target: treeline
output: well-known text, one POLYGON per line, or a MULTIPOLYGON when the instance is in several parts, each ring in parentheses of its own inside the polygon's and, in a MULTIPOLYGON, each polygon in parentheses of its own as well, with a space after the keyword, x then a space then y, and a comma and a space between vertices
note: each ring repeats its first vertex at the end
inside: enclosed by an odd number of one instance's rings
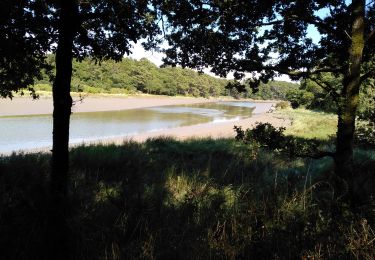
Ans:
MULTIPOLYGON (((74 60, 73 65, 72 91, 76 92, 97 93, 127 94, 142 93, 173 96, 179 95, 199 97, 218 96, 231 96, 267 100, 265 99, 287 100, 287 96, 290 91, 294 91, 299 88, 299 84, 280 81, 273 81, 259 86, 259 91, 255 92, 248 87, 246 89, 246 93, 242 94, 237 93, 236 90, 225 88, 230 81, 199 73, 193 70, 179 67, 170 67, 160 68, 145 58, 138 60, 129 58, 125 58, 120 62, 108 61, 104 61, 99 64, 90 59, 85 59, 80 62, 74 60)), ((48 74, 44 73, 42 80, 37 81, 35 88, 37 90, 51 91, 51 85, 48 74)), ((48 56, 47 58, 50 65, 54 66, 54 56, 48 56)))
MULTIPOLYGON (((330 95, 320 86, 312 80, 305 80, 300 83, 296 83, 280 81, 271 81, 266 84, 261 83, 256 91, 252 90, 249 86, 248 82, 245 82, 245 90, 242 94, 235 88, 230 88, 226 87, 230 81, 213 77, 206 74, 201 74, 190 69, 185 69, 178 67, 170 67, 160 68, 145 58, 139 60, 125 58, 120 62, 108 61, 104 61, 99 64, 90 59, 86 59, 80 62, 75 60, 73 66, 72 91, 76 92, 97 93, 126 94, 143 93, 174 96, 179 95, 199 97, 220 96, 228 96, 267 100, 282 100, 289 101, 293 108, 301 106, 312 109, 330 112, 336 111, 337 105, 330 95)), ((362 87, 360 95, 359 118, 374 120, 375 116, 374 112, 375 100, 374 79, 370 79, 369 82, 362 87)), ((44 72, 42 80, 37 81, 34 89, 51 91, 51 84, 48 75, 44 72)), ((341 83, 340 79, 337 79, 331 75, 326 74, 324 80, 330 82, 331 86, 336 86, 339 90, 341 83)), ((54 66, 54 56, 48 56, 48 62, 54 66)))
MULTIPOLYGON (((342 87, 342 79, 334 77, 328 73, 322 76, 324 79, 324 85, 320 79, 312 80, 310 79, 302 81, 300 88, 289 92, 286 99, 291 102, 292 107, 296 107, 303 106, 309 109, 319 110, 329 112, 336 112, 338 108, 337 105, 337 100, 334 100, 333 95, 327 92, 327 85, 328 83, 331 91, 339 94, 342 87)), ((375 90, 374 86, 375 80, 370 78, 362 84, 359 95, 359 104, 357 112, 357 116, 361 119, 368 120, 375 122, 375 90)))
MULTIPOLYGON (((266 84, 261 83, 256 92, 249 87, 249 82, 245 82, 244 88, 242 92, 238 91, 237 87, 233 87, 228 90, 230 95, 240 98, 249 98, 265 100, 281 100, 288 101, 293 108, 304 107, 308 109, 317 110, 327 112, 337 112, 337 103, 327 91, 323 87, 325 86, 310 79, 311 80, 303 80, 299 83, 295 83, 279 81, 271 81, 266 84)), ((359 98, 358 117, 361 119, 369 120, 375 123, 375 79, 369 78, 361 87, 359 98)), ((327 73, 323 77, 325 82, 329 82, 331 88, 332 88, 338 93, 342 85, 341 79, 327 73)))
POLYGON ((294 83, 282 81, 271 81, 266 84, 262 83, 259 86, 257 91, 252 91, 254 90, 249 89, 247 96, 247 97, 255 99, 272 100, 288 100, 288 95, 292 92, 298 90, 300 86, 298 83, 294 83))
MULTIPOLYGON (((227 94, 225 87, 228 81, 224 79, 215 78, 205 74, 201 74, 190 69, 185 69, 177 67, 172 67, 160 68, 146 59, 136 60, 128 58, 124 58, 121 62, 108 61, 104 61, 99 64, 90 59, 86 59, 81 62, 74 61, 73 68, 72 91, 76 92, 99 93, 117 93, 132 94, 137 92, 160 95, 167 95, 171 96, 178 95, 182 95, 198 97, 218 96, 227 94)), ((44 74, 43 79, 37 82, 36 90, 50 90, 51 87, 48 75, 44 74)), ((49 55, 48 60, 52 66, 54 63, 54 57, 49 55)))

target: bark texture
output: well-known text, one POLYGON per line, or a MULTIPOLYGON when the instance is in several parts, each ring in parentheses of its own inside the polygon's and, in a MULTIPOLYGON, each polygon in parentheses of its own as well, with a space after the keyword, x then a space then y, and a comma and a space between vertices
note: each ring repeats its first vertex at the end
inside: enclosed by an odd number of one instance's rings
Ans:
POLYGON ((353 147, 355 126, 356 114, 359 102, 360 78, 361 65, 362 61, 364 45, 365 44, 364 35, 365 0, 354 0, 352 5, 351 38, 351 45, 348 51, 348 62, 347 71, 343 81, 343 91, 340 100, 339 108, 336 153, 335 157, 336 173, 339 176, 349 183, 349 187, 352 186, 351 180, 352 181, 354 169, 353 164, 353 147))
POLYGON ((67 219, 69 215, 69 210, 67 194, 68 189, 69 151, 69 131, 72 100, 70 93, 71 79, 72 73, 73 43, 76 32, 78 13, 78 6, 76 0, 62 0, 60 3, 60 12, 58 44, 56 54, 56 77, 53 86, 53 103, 54 107, 53 114, 53 143, 50 184, 50 201, 51 201, 48 225, 49 234, 47 236, 49 247, 49 259, 70 259, 71 253, 71 248, 69 245, 69 231, 67 223, 67 219))

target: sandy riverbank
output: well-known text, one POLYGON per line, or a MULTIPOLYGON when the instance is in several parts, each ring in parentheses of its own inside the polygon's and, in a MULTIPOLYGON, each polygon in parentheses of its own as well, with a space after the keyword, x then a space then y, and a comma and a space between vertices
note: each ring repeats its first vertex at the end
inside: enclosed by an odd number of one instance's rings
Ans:
MULTIPOLYGON (((147 95, 135 96, 97 96, 86 96, 81 100, 78 96, 73 97, 74 104, 72 108, 73 113, 88 112, 121 110, 141 108, 170 105, 190 104, 212 102, 223 100, 228 101, 238 101, 231 98, 209 98, 177 97, 147 95)), ((16 97, 11 100, 9 99, 0 99, 0 116, 34 115, 52 114, 53 110, 53 103, 51 97, 42 97, 36 100, 33 100, 29 97, 16 97)), ((277 101, 264 101, 246 100, 263 104, 275 104, 277 101)), ((256 110, 255 113, 263 113, 267 107, 267 106, 256 110)))
POLYGON ((244 129, 254 127, 257 122, 266 123, 266 122, 270 123, 276 127, 287 127, 291 125, 291 121, 277 115, 273 113, 263 113, 259 114, 255 114, 250 118, 244 119, 237 121, 224 122, 218 123, 209 123, 197 125, 180 127, 162 130, 149 133, 139 134, 131 136, 126 136, 118 138, 114 138, 97 141, 89 142, 87 143, 97 143, 108 144, 112 143, 119 144, 123 143, 125 141, 130 140, 142 142, 148 139, 162 136, 167 137, 171 137, 182 140, 190 138, 204 138, 208 137, 215 138, 235 138, 235 133, 233 128, 236 124, 236 126, 240 126, 244 129))
MULTIPOLYGON (((77 97, 73 97, 74 105, 72 109, 73 113, 86 112, 107 111, 122 110, 148 107, 169 105, 188 104, 200 103, 217 101, 219 99, 192 98, 188 97, 149 96, 134 96, 112 97, 106 97, 94 96, 92 97, 85 97, 81 100, 77 97)), ((0 99, 0 116, 31 115, 52 114, 53 106, 52 98, 41 98, 33 101, 31 98, 13 98, 12 100, 8 99, 0 99)))

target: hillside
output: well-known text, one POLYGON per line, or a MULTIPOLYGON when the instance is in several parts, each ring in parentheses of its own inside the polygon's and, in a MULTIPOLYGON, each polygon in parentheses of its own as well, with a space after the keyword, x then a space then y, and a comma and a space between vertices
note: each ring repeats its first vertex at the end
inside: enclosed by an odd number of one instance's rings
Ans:
MULTIPOLYGON (((73 68, 72 91, 78 92, 99 93, 121 93, 130 94, 138 92, 160 95, 166 95, 175 96, 173 95, 199 96, 206 97, 211 96, 226 95, 225 87, 227 83, 227 80, 215 78, 205 74, 201 74, 190 69, 174 68, 170 67, 160 68, 146 59, 137 60, 126 58, 120 62, 108 61, 104 61, 99 64, 90 59, 86 59, 81 62, 74 61, 73 68)), ((42 80, 38 81, 36 87, 37 90, 50 90, 51 88, 48 76, 45 74, 42 80)), ((54 57, 50 56, 48 58, 49 63, 54 64, 54 57)))
MULTIPOLYGON (((75 92, 125 94, 144 93, 150 94, 175 96, 176 95, 200 97, 227 95, 238 96, 238 93, 233 93, 224 87, 228 84, 228 80, 213 77, 206 74, 202 74, 190 69, 178 67, 170 67, 160 68, 145 58, 138 60, 129 58, 125 58, 120 62, 108 61, 104 61, 99 64, 92 60, 85 58, 82 62, 74 61, 73 68, 72 91, 75 92)), ((294 83, 278 81, 273 81, 266 84, 261 84, 258 92, 254 93, 248 88, 246 93, 239 96, 257 99, 272 99, 285 100, 288 92, 298 89, 299 85, 294 83)), ((42 80, 37 81, 35 88, 37 90, 51 91, 51 86, 48 75, 44 74, 42 80)), ((54 56, 48 56, 48 61, 53 67, 54 63, 54 56)))

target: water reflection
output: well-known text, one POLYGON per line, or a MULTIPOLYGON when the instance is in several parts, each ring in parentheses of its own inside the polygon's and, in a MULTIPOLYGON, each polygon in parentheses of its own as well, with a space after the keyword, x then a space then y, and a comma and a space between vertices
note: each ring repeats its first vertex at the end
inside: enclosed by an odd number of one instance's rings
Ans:
MULTIPOLYGON (((70 142, 72 143, 121 136, 126 136, 170 128, 214 122, 233 121, 250 116, 256 104, 248 102, 218 102, 216 103, 209 103, 190 105, 167 106, 117 111, 78 113, 72 115, 71 122, 70 142)), ((52 115, 38 115, 36 116, 27 116, 5 117, 0 118, 0 152, 8 152, 16 150, 29 149, 50 146, 52 138, 52 115)))

